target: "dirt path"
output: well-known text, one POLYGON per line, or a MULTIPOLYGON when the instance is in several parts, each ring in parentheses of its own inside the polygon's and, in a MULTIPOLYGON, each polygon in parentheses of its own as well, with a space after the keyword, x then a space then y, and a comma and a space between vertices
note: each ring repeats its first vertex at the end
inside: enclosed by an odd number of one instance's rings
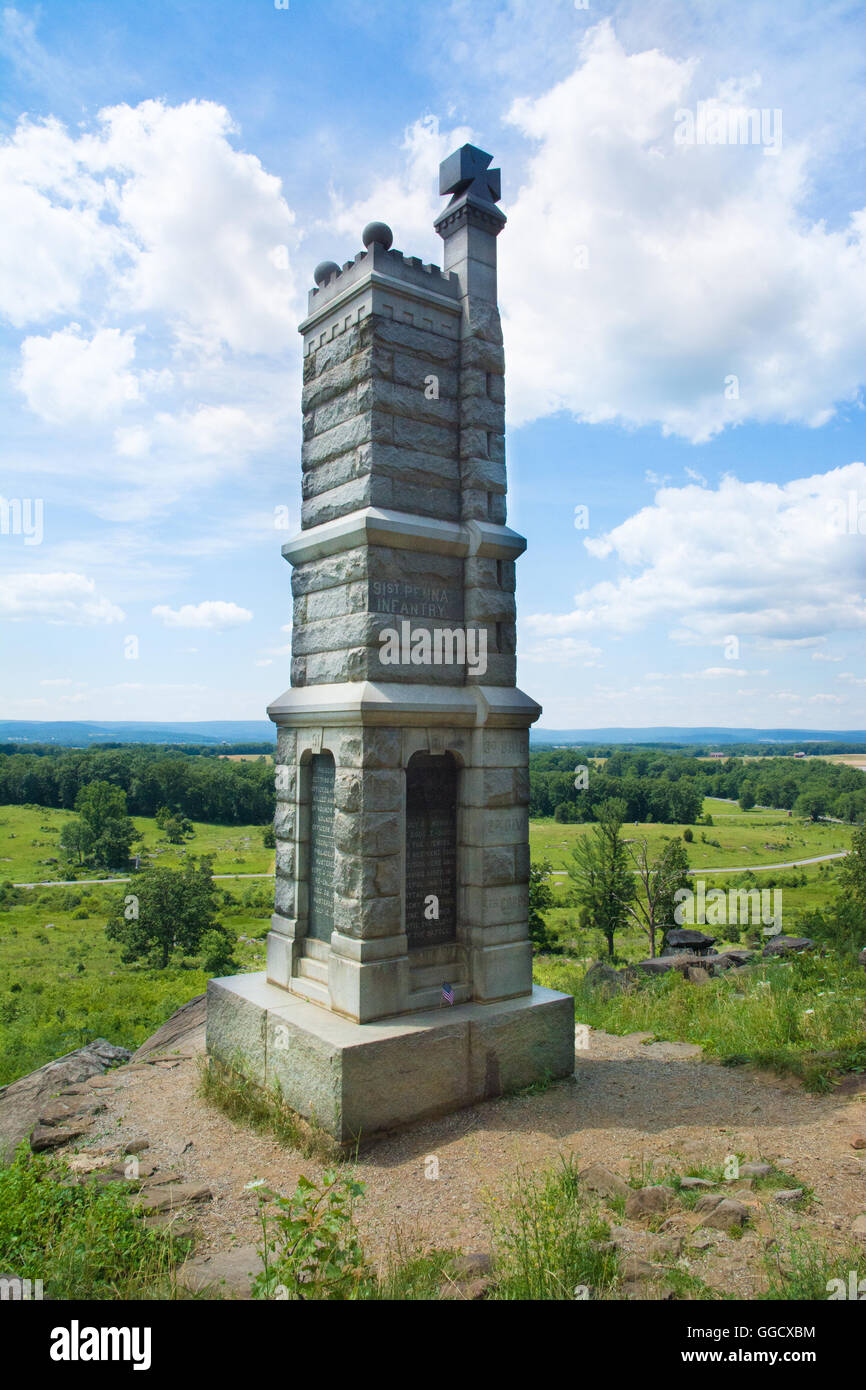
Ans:
MULTIPOLYGON (((795 1225, 804 1225, 830 1243, 849 1243, 852 1221, 866 1209, 866 1152, 852 1149, 851 1138, 866 1131, 866 1095, 813 1097, 796 1083, 744 1069, 728 1069, 685 1054, 696 1051, 683 1044, 646 1044, 647 1033, 622 1038, 591 1030, 588 1049, 578 1051, 575 1077, 535 1095, 499 1099, 393 1134, 362 1155, 356 1166, 368 1189, 358 1211, 366 1246, 380 1255, 396 1237, 473 1250, 491 1246, 484 1199, 485 1188, 500 1192, 521 1163, 536 1172, 557 1162, 559 1154, 578 1156, 581 1167, 598 1162, 628 1177, 631 1165, 655 1163, 655 1172, 643 1181, 658 1182, 666 1165, 682 1173, 693 1163, 719 1162, 732 1152, 776 1162, 801 1183, 815 1190, 808 1215, 783 1214, 795 1225), (437 1157, 439 1180, 425 1178, 426 1157, 437 1157)), ((286 1193, 292 1190, 300 1173, 317 1176, 321 1165, 229 1120, 197 1097, 197 1056, 204 1052, 203 1028, 183 1039, 184 1060, 126 1067, 107 1075, 116 1085, 100 1092, 108 1108, 96 1118, 88 1144, 149 1139, 147 1158, 211 1187, 214 1201, 196 1204, 197 1256, 257 1241, 256 1197, 243 1189, 257 1177, 286 1193)), ((713 1286, 752 1294, 760 1284, 759 1266, 767 1224, 737 1240, 714 1231, 710 1248, 694 1255, 696 1273, 713 1286)))

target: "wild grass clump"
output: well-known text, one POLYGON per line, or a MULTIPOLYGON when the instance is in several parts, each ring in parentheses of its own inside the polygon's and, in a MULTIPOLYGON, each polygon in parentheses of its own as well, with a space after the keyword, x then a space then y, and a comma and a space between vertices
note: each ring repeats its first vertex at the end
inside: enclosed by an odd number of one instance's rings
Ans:
MULTIPOLYGON (((793 1301, 815 1301, 848 1299, 862 1280, 866 1289, 866 1252, 852 1248, 832 1253, 806 1232, 790 1229, 779 1237, 771 1248, 764 1253, 764 1263, 767 1279, 767 1288, 759 1297, 766 1300, 793 1301)), ((859 1300, 863 1293, 854 1293, 859 1300)))
POLYGON ((346 1152, 331 1136, 313 1122, 306 1120, 290 1107, 278 1092, 265 1090, 246 1078, 239 1069, 229 1066, 212 1057, 199 1059, 199 1095, 229 1118, 260 1132, 270 1133, 281 1143, 321 1162, 332 1163, 344 1157, 346 1152))
POLYGON ((75 1182, 61 1160, 33 1154, 22 1143, 10 1163, 0 1164, 0 1271, 30 1280, 42 1280, 44 1298, 63 1300, 123 1300, 177 1298, 175 1270, 189 1252, 189 1242, 172 1236, 170 1228, 149 1229, 142 1214, 130 1205, 128 1188, 122 1183, 75 1182))
POLYGON ((866 981, 854 962, 832 954, 802 955, 787 960, 759 964, 741 976, 726 973, 697 986, 673 969, 663 976, 639 980, 621 993, 608 998, 584 984, 585 970, 578 966, 545 961, 535 967, 539 983, 574 994, 578 1020, 617 1035, 649 1030, 658 1038, 696 1043, 727 1064, 750 1063, 800 1077, 811 1090, 827 1090, 838 1073, 866 1068, 866 981))
POLYGON ((617 1282, 618 1261, 615 1252, 604 1248, 610 1228, 600 1216, 596 1203, 580 1191, 576 1162, 564 1158, 560 1167, 538 1177, 521 1170, 504 1193, 488 1193, 495 1242, 494 1287, 489 1296, 498 1299, 571 1301, 587 1296, 599 1299, 611 1295, 617 1282))

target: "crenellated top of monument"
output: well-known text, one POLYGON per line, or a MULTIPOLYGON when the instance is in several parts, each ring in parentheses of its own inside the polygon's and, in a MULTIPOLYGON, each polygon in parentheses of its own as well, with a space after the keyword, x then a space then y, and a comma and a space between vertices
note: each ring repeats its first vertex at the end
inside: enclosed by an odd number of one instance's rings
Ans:
POLYGON ((341 266, 333 262, 322 262, 315 270, 316 287, 309 292, 308 310, 311 317, 372 273, 398 279, 455 299, 460 297, 456 274, 443 271, 438 265, 424 263, 419 257, 409 256, 391 246, 392 233, 385 223, 372 223, 364 231, 365 249, 341 266), (373 227, 381 233, 378 237, 369 236, 373 227))
MULTIPOLYGON (((445 269, 393 248, 393 233, 387 223, 376 221, 367 225, 361 235, 365 249, 341 266, 333 261, 323 261, 314 270, 315 287, 309 291, 308 317, 299 327, 303 334, 316 325, 325 311, 337 306, 368 280, 397 281, 450 300, 460 300, 468 291, 465 272, 461 276, 461 252, 455 247, 449 248, 448 242, 461 228, 470 227, 495 239, 508 219, 496 205, 501 197, 501 170, 491 167, 492 155, 470 144, 465 144, 440 163, 438 192, 442 195, 452 194, 450 202, 435 220, 434 227, 445 241, 445 269), (449 260, 453 260, 456 269, 450 269, 449 260)), ((490 250, 482 258, 495 265, 495 242, 489 242, 490 250)))

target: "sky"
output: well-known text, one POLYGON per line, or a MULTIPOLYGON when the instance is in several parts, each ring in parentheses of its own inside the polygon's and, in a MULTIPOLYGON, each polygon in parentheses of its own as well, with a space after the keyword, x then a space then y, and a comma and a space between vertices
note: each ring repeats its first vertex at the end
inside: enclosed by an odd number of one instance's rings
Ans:
POLYGON ((866 145, 866 6, 860 2, 663 0, 578 4, 571 0, 287 0, 152 0, 146 6, 48 0, 0 11, 0 719, 256 720, 290 682, 291 573, 279 549, 300 524, 300 323, 316 263, 353 257, 369 219, 388 221, 402 251, 440 264, 438 162, 467 139, 495 155, 508 223, 498 241, 506 368, 510 524, 529 540, 518 566, 519 685, 543 704, 546 728, 659 725, 866 728, 866 145))

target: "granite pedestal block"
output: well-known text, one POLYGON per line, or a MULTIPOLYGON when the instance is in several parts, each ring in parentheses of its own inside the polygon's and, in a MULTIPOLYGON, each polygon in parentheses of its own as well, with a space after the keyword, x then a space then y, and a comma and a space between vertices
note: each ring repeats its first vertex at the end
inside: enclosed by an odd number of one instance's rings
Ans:
POLYGON ((526 996, 497 1003, 445 1006, 362 1026, 266 982, 263 972, 211 980, 208 985, 207 1046, 210 1056, 236 1069, 260 1087, 279 1091, 289 1106, 346 1145, 413 1122, 443 1114, 520 1089, 541 1080, 569 1077, 574 1071, 573 999, 537 986, 526 996))

